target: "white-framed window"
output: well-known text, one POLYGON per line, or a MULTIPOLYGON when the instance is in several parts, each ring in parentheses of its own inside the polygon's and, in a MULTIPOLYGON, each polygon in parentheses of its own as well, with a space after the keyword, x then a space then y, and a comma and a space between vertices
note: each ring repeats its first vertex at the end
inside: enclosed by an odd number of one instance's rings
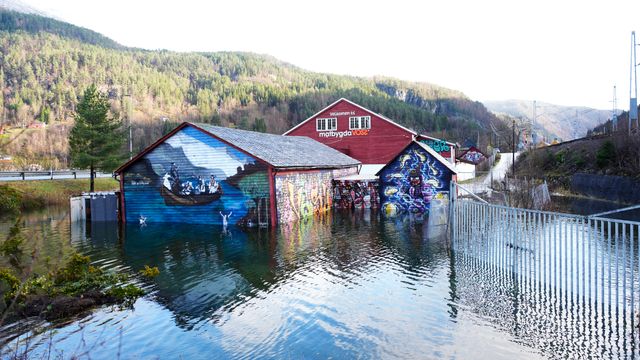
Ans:
POLYGON ((337 118, 317 118, 316 121, 316 127, 317 131, 326 131, 337 130, 337 118))
POLYGON ((370 129, 371 127, 371 117, 369 116, 358 116, 354 117, 350 117, 349 120, 349 128, 350 130, 363 129, 370 129))

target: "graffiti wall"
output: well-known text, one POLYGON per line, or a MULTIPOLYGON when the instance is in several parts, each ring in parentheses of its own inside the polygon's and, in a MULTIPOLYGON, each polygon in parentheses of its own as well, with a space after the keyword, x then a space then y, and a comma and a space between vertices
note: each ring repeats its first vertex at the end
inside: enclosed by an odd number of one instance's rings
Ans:
POLYGON ((378 208, 380 203, 378 180, 352 180, 335 180, 333 183, 333 199, 335 207, 341 209, 355 209, 378 208))
POLYGON ((166 140, 129 167, 122 175, 124 180, 124 198, 126 221, 131 223, 174 222, 251 226, 269 223, 269 184, 266 166, 253 157, 242 152, 188 125, 166 140))
POLYGON ((295 173, 279 174, 275 176, 276 202, 277 214, 279 223, 285 223, 299 220, 312 215, 326 212, 332 208, 332 171, 312 171, 310 172, 299 172, 295 173))
POLYGON ((460 155, 459 159, 475 165, 477 165, 485 161, 487 158, 481 151, 474 147, 471 147, 460 155))
POLYGON ((436 200, 443 200, 448 198, 449 188, 452 177, 452 171, 430 154, 417 143, 413 143, 382 169, 379 175, 381 208, 386 214, 391 215, 403 212, 428 214, 432 203, 436 200))

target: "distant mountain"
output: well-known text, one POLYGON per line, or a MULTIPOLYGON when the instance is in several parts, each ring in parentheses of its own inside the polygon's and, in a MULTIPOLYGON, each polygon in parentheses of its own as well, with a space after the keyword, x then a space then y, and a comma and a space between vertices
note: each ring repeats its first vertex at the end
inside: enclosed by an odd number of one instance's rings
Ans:
POLYGON ((26 14, 30 14, 43 16, 47 16, 47 14, 22 2, 18 0, 0 0, 0 8, 5 10, 14 11, 26 14))
POLYGON ((0 137, 0 151, 26 158, 25 163, 39 162, 54 155, 56 161, 64 164, 68 158, 67 137, 77 100, 86 87, 94 83, 109 96, 114 111, 133 125, 133 152, 141 150, 174 124, 183 121, 195 121, 275 133, 282 133, 340 97, 344 97, 418 131, 460 142, 479 139, 482 147, 488 143, 491 124, 502 122, 480 103, 469 99, 461 92, 430 84, 410 82, 385 77, 367 78, 318 73, 305 70, 266 55, 239 52, 191 53, 126 48, 96 32, 46 17, 0 9, 0 83, 2 90, 0 101, 1 127, 25 127, 35 120, 50 123, 46 131, 11 131, 8 137, 0 137))
MULTIPOLYGON (((607 120, 610 115, 610 110, 599 110, 586 107, 566 106, 557 105, 536 101, 536 118, 533 123, 535 132, 539 139, 545 138, 551 141, 555 138, 563 140, 569 140, 586 136, 588 131, 607 120)), ((517 118, 521 118, 527 122, 531 123, 533 116, 533 101, 521 100, 506 100, 504 101, 487 101, 483 102, 486 107, 496 114, 506 114, 517 118)))
POLYGON ((45 16, 37 10, 14 0, 0 0, 0 31, 7 31, 12 32, 20 30, 30 33, 37 34, 43 32, 59 35, 71 39, 76 39, 84 43, 91 44, 114 49, 123 49, 124 47, 116 42, 94 31, 51 18, 45 16))

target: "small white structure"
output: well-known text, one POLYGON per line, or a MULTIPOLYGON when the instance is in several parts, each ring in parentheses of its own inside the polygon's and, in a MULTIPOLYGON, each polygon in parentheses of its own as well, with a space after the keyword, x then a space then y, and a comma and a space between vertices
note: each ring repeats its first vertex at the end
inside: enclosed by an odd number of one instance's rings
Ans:
POLYGON ((475 178, 476 176, 476 165, 470 163, 459 161, 458 161, 455 166, 457 173, 457 179, 458 181, 462 181, 475 178))

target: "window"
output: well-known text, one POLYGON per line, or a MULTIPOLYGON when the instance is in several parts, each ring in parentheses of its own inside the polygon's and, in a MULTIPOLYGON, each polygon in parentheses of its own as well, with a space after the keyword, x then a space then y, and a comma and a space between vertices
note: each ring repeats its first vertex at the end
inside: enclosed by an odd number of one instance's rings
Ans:
POLYGON ((349 128, 350 130, 361 129, 370 129, 371 127, 370 118, 371 120, 370 116, 357 116, 355 117, 350 117, 349 120, 349 128))
POLYGON ((337 118, 317 118, 316 121, 316 127, 317 131, 327 131, 336 130, 337 128, 337 118))

